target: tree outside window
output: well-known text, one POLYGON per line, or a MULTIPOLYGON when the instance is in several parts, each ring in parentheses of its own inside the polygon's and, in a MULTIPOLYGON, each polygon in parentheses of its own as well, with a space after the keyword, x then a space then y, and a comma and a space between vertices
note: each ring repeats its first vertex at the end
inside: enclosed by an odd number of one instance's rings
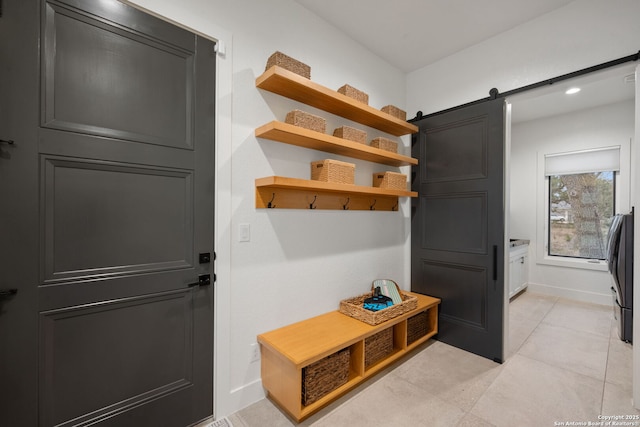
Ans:
POLYGON ((549 175, 549 240, 548 251, 549 255, 604 260, 606 255, 605 250, 607 234, 611 220, 614 214, 614 198, 615 172, 595 172, 589 173, 558 175, 549 175))

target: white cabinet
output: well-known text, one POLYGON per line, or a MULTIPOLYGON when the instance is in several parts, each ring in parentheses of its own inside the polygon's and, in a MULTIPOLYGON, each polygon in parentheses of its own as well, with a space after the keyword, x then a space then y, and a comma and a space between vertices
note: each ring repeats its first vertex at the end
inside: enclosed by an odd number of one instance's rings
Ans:
POLYGON ((529 245, 523 245, 515 246, 510 248, 509 296, 510 298, 521 291, 526 288, 528 281, 528 253, 529 245))

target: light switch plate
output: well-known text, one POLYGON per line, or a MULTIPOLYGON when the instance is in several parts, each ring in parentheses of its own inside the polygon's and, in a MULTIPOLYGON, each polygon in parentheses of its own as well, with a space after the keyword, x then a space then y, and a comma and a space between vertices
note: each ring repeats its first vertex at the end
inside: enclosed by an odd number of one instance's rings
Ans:
POLYGON ((239 242, 249 242, 250 240, 250 224, 246 223, 242 223, 244 224, 239 224, 239 236, 238 238, 239 242))

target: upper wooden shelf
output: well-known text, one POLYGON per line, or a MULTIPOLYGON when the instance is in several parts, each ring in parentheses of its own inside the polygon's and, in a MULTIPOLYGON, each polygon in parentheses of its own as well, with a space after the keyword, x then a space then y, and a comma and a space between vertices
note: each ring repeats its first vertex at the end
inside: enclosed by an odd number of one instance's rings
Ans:
POLYGON ((256 129, 254 136, 298 146, 327 152, 382 164, 399 167, 418 164, 418 160, 414 158, 387 151, 341 138, 285 123, 277 121, 273 121, 256 129))
POLYGON ((414 125, 390 115, 321 85, 278 66, 273 66, 256 79, 256 87, 302 102, 306 104, 396 136, 400 136, 418 132, 418 128, 414 125))

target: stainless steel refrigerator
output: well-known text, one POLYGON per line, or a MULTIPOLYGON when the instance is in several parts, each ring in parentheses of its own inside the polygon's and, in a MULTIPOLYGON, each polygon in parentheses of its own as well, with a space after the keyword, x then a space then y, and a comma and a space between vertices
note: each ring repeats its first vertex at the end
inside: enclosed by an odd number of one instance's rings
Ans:
POLYGON ((633 208, 630 214, 617 214, 612 221, 608 235, 607 246, 607 256, 608 268, 612 278, 612 285, 611 289, 613 298, 614 314, 620 339, 627 342, 632 342, 633 304, 633 245, 634 213, 633 208))

